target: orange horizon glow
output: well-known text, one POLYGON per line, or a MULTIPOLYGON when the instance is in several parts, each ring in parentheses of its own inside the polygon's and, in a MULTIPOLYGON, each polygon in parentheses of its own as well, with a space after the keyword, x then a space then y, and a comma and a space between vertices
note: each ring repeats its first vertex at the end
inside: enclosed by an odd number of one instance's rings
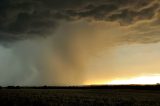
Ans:
POLYGON ((125 79, 118 79, 110 81, 111 82, 107 81, 108 82, 104 81, 91 82, 87 82, 86 85, 129 85, 133 84, 142 85, 152 85, 160 83, 160 75, 152 75, 150 76, 141 76, 133 78, 125 79))

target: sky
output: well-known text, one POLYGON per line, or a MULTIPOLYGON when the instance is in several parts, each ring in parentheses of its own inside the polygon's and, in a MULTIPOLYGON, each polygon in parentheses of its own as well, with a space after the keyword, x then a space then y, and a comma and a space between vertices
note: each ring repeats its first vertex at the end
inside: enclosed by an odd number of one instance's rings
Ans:
POLYGON ((153 84, 160 83, 160 29, 160 0, 36 0, 0 0, 0 85, 4 86, 13 85, 29 86, 52 85, 81 85, 104 84, 153 84))

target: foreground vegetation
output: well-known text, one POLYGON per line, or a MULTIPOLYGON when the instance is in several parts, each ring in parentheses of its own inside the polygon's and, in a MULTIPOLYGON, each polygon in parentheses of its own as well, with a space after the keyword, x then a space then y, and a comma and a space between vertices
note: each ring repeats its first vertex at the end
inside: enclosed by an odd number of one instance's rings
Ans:
POLYGON ((72 88, 64 89, 49 89, 51 88, 45 89, 25 88, 21 89, 17 87, 17 88, 14 89, 10 87, 8 88, 1 88, 0 91, 0 106, 160 106, 160 90, 156 90, 128 89, 81 89, 83 88, 76 89, 72 88))

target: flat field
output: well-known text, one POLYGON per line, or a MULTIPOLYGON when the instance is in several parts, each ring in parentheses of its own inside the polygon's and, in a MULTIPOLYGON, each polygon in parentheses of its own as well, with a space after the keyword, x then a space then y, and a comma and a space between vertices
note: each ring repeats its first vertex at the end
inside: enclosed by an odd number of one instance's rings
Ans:
POLYGON ((160 106, 160 90, 146 90, 126 89, 0 89, 0 106, 160 106))

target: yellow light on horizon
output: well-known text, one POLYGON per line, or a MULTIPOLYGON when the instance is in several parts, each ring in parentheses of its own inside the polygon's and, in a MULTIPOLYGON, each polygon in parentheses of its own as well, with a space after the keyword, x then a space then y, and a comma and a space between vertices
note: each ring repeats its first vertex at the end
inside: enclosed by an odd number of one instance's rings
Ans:
POLYGON ((137 84, 143 84, 141 85, 150 84, 155 84, 160 83, 160 74, 154 74, 156 75, 145 76, 141 76, 128 79, 121 79, 113 80, 109 82, 110 81, 103 81, 105 80, 101 81, 103 80, 99 81, 96 81, 96 79, 93 81, 94 80, 90 81, 88 81, 84 84, 87 85, 107 85, 105 84, 114 85, 122 85, 137 84))
POLYGON ((109 84, 117 85, 130 84, 155 84, 160 83, 160 75, 153 75, 151 76, 143 76, 129 79, 123 80, 114 80, 109 83, 106 84, 109 84))

